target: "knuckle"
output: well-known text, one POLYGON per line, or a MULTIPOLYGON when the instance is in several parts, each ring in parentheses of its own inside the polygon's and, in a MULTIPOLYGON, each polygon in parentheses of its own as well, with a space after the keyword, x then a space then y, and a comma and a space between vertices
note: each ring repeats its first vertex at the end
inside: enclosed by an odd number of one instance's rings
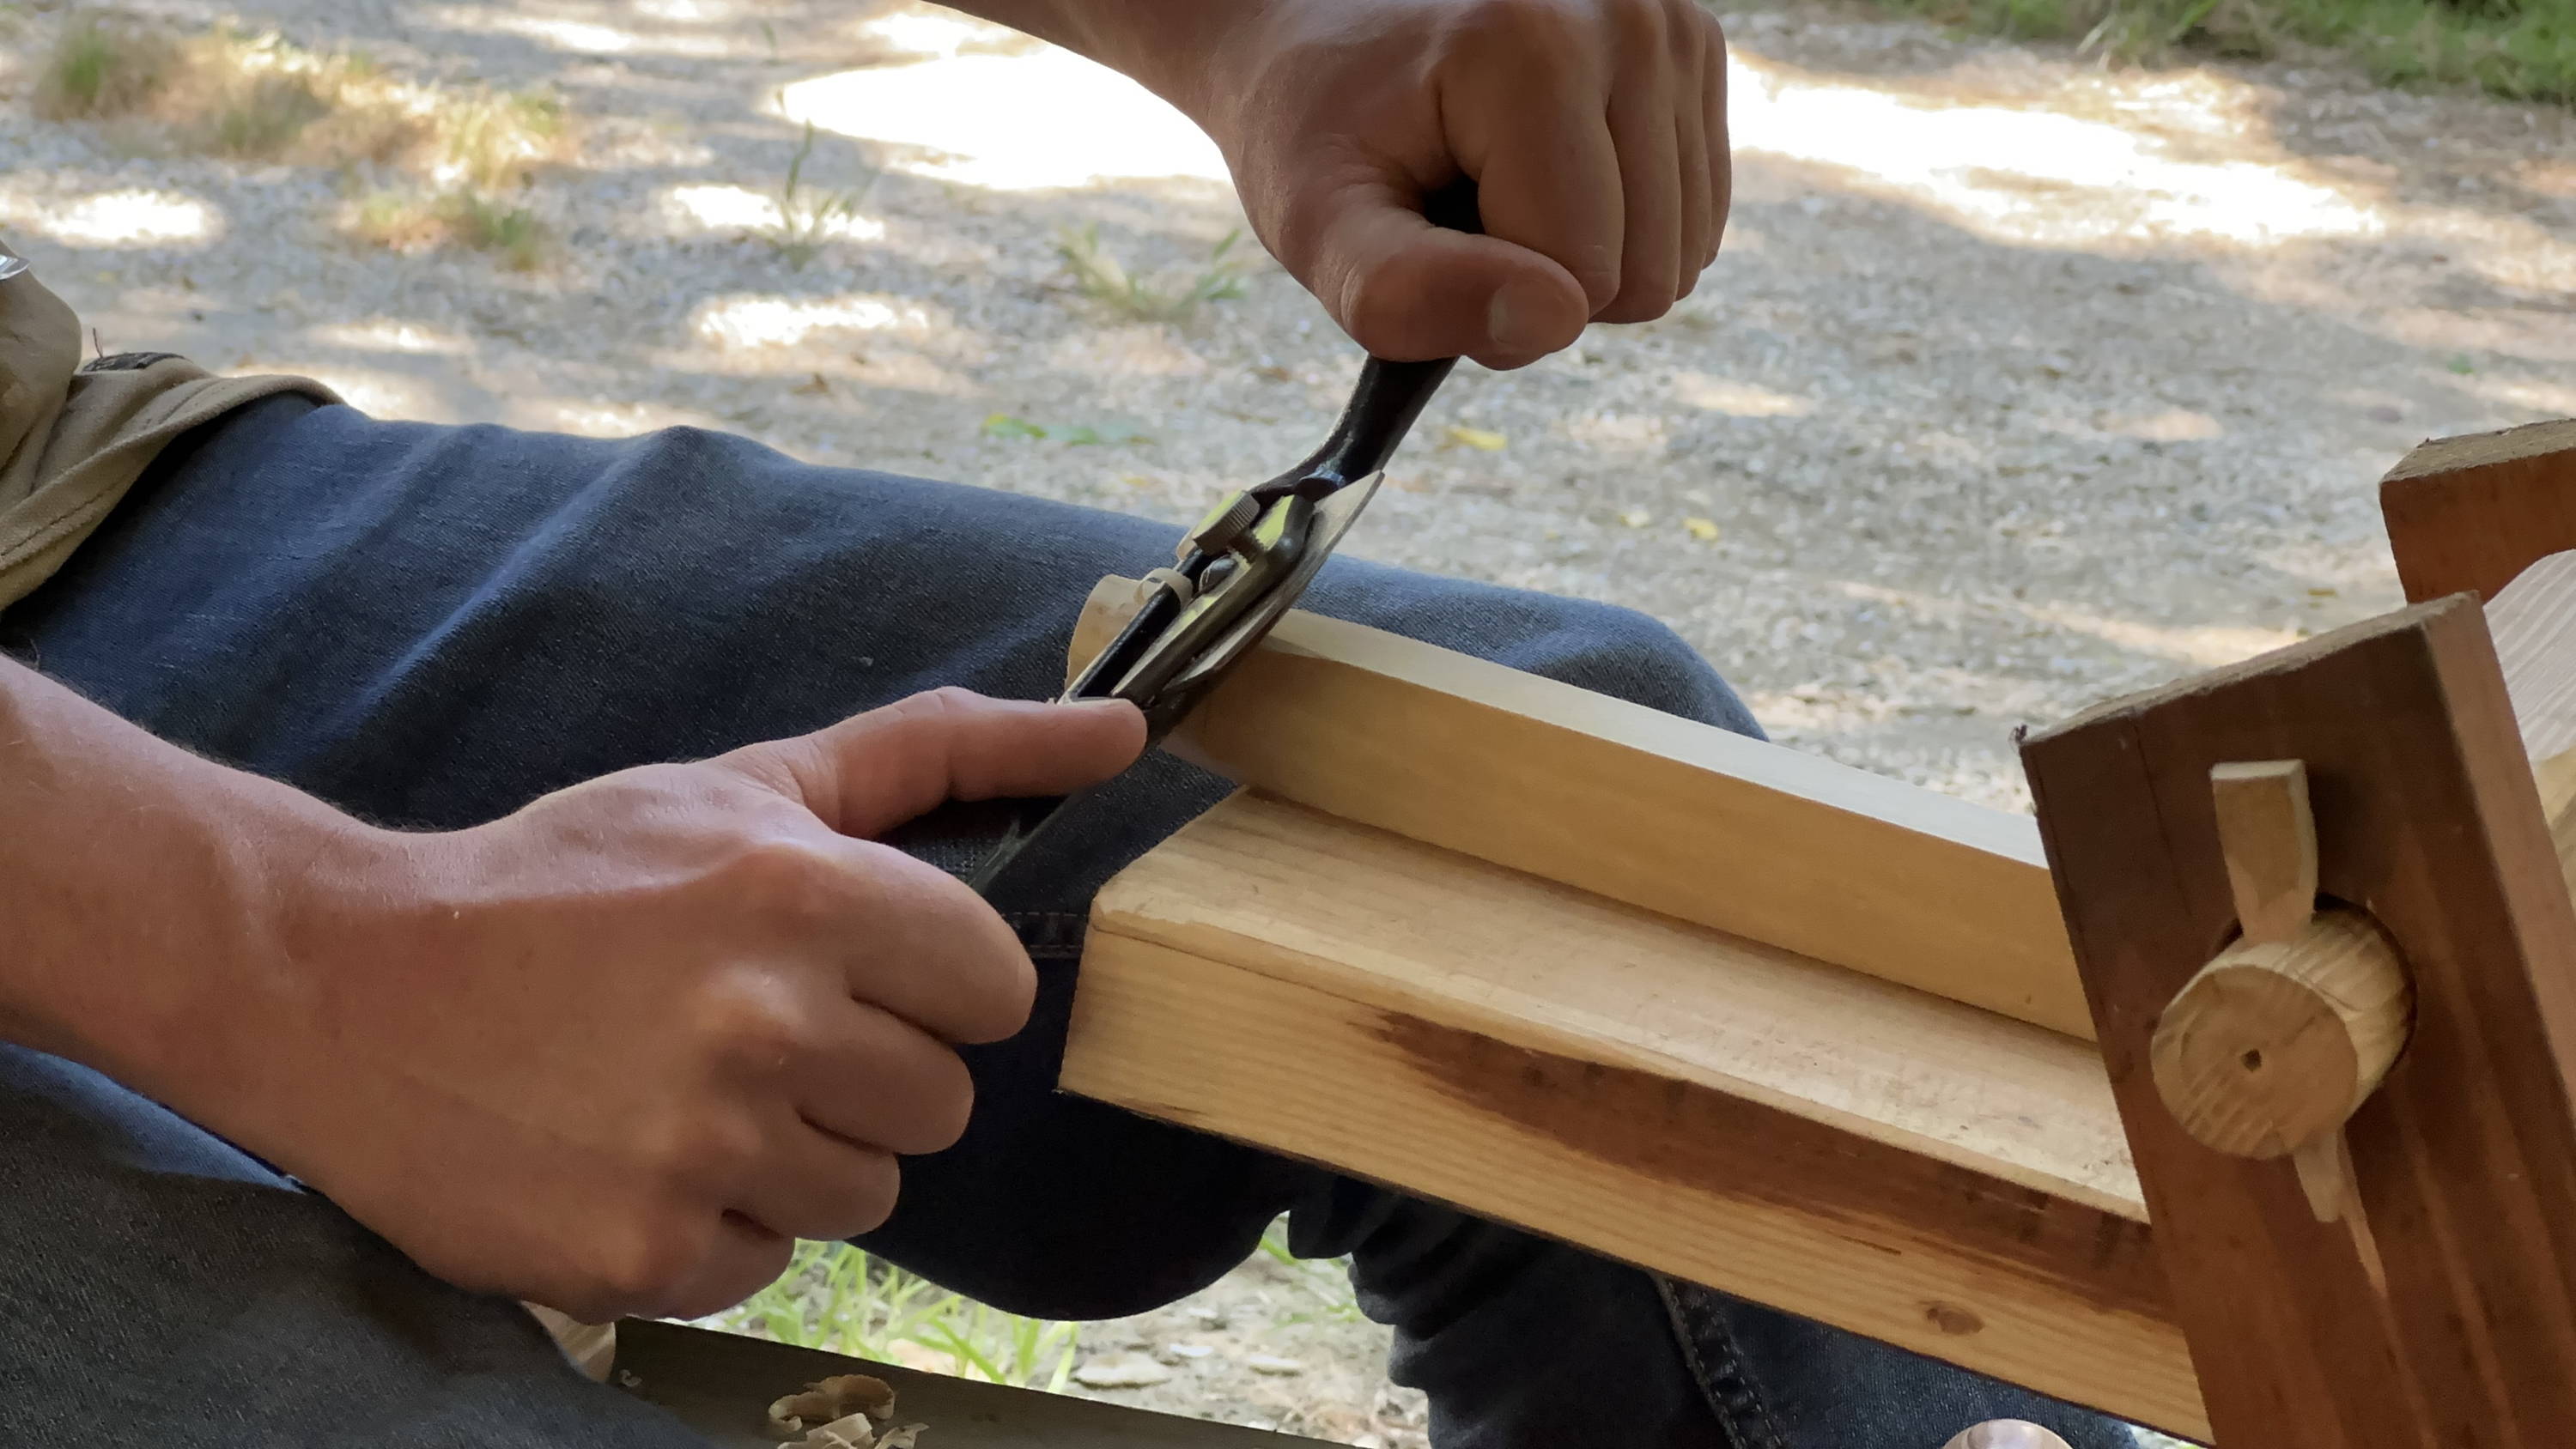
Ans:
POLYGON ((773 978, 746 972, 701 991, 695 1001, 690 1024, 705 1060, 713 1064, 764 1075, 781 1071, 813 1049, 815 1030, 797 992, 773 978))
POLYGON ((787 836, 766 836, 746 841, 727 864, 723 885, 747 907, 761 916, 776 918, 791 927, 806 926, 836 913, 849 896, 848 868, 833 853, 828 842, 787 836))
POLYGON ((914 695, 901 702, 898 708, 925 718, 925 722, 935 727, 947 725, 989 703, 986 697, 961 686, 945 685, 914 695))
POLYGON ((909 1125, 914 1134, 906 1143, 888 1144, 909 1155, 919 1155, 943 1151, 961 1141, 971 1117, 974 1098, 973 1078, 961 1059, 954 1052, 940 1051, 924 1065, 919 1092, 920 1111, 909 1125))
POLYGON ((961 1039, 970 1042, 994 1041, 1013 1035, 1025 1025, 1034 1007, 1036 988, 1035 967, 1008 928, 1001 926, 992 950, 979 956, 981 968, 961 975, 959 983, 959 1015, 965 1029, 961 1039))
POLYGON ((1712 57, 1724 55, 1725 43, 1723 23, 1716 13, 1693 0, 1670 0, 1680 22, 1673 27, 1676 37, 1685 37, 1704 54, 1712 57))
POLYGON ((660 1305, 687 1282, 704 1256, 703 1236, 678 1213, 636 1215, 620 1222, 603 1225, 588 1238, 593 1301, 627 1313, 660 1305))
POLYGON ((1619 8, 1614 20, 1625 40, 1650 56, 1663 49, 1676 26, 1674 17, 1669 13, 1669 0, 1630 0, 1619 8))
POLYGON ((868 1154, 868 1169, 861 1172, 850 1196, 850 1211, 853 1225, 847 1236, 854 1236, 875 1230, 889 1220, 899 1199, 901 1174, 899 1165, 891 1154, 868 1154))
POLYGON ((696 1201, 711 1192, 722 1193, 728 1183, 758 1166, 766 1154, 767 1139, 750 1105, 733 1105, 714 1096, 722 1088, 706 1088, 709 1098, 666 1112, 653 1125, 637 1127, 630 1159, 638 1179, 634 1194, 639 1201, 673 1204, 696 1201))
POLYGON ((1459 77, 1509 78, 1517 89, 1519 82, 1545 83, 1567 79, 1577 70, 1595 69, 1582 63, 1597 56, 1600 46, 1598 24, 1586 25, 1589 7, 1569 0, 1486 0, 1450 22, 1448 57, 1459 77))
POLYGON ((1666 315, 1675 301, 1673 288, 1669 286, 1625 290, 1596 315, 1599 321, 1619 324, 1651 321, 1666 315))
POLYGON ((1344 276, 1338 290, 1340 319, 1353 338, 1373 354, 1386 355, 1406 347, 1406 316, 1418 300, 1417 290, 1399 285, 1392 266, 1382 265, 1353 268, 1344 276))

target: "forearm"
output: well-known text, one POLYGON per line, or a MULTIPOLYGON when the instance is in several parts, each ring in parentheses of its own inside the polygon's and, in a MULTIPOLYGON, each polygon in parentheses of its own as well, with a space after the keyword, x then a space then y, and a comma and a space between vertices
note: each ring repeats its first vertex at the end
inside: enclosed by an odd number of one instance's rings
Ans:
POLYGON ((287 889, 300 866, 326 854, 356 823, 286 786, 203 760, 156 738, 14 661, 0 656, 0 926, 0 1037, 80 1060, 144 1086, 194 1074, 234 1072, 220 1034, 205 1029, 261 992, 261 964, 277 959, 287 889))
POLYGON ((952 7, 1058 44, 1129 75, 1205 124, 1211 83, 1226 49, 1222 38, 1242 20, 1260 11, 1265 0, 948 0, 952 7))

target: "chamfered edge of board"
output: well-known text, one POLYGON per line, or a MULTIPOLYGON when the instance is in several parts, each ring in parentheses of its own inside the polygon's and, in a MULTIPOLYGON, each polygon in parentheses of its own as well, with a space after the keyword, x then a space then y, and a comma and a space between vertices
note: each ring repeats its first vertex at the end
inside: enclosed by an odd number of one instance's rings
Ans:
POLYGON ((1359 625, 1294 613, 1171 741, 1176 753, 1238 781, 1341 816, 2080 1037, 2091 1030, 2032 822, 1705 724, 1359 625))
POLYGON ((1804 752, 1379 629, 1300 610, 1285 615, 1269 640, 1278 650, 1351 663, 1683 764, 1805 799, 1835 810, 1901 823, 1909 831, 2045 870, 2045 857, 2034 822, 2027 816, 1997 810, 1804 752))

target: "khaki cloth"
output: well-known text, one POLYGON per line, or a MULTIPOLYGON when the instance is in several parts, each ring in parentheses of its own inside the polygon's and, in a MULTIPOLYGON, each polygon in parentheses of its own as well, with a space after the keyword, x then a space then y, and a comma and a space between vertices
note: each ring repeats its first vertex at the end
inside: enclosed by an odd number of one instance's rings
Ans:
POLYGON ((187 431, 255 399, 295 391, 329 403, 339 398, 318 382, 294 376, 217 377, 177 356, 129 353, 82 363, 83 332, 71 308, 43 287, 31 272, 0 280, 0 610, 22 598, 56 570, 102 522, 164 446, 187 431))

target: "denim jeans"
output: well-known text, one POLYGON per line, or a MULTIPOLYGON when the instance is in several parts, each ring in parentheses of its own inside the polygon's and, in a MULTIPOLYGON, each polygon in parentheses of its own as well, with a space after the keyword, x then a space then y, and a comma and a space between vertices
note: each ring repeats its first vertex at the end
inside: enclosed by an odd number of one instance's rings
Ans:
MULTIPOLYGON (((1024 698, 1053 691, 1076 605, 1095 578, 1167 557, 1175 531, 1145 521, 969 488, 801 464, 738 438, 680 429, 620 442, 387 422, 282 396, 185 438, 66 571, 0 618, 0 646, 169 740, 292 783, 378 823, 425 830, 467 827, 592 775, 798 732, 943 683, 1024 698)), ((1140 1312, 1206 1285, 1244 1258, 1282 1210, 1300 1254, 1350 1255, 1363 1309, 1396 1329, 1395 1377, 1428 1390, 1440 1449, 1935 1449, 1968 1422, 2011 1414, 2049 1422, 2083 1449, 2128 1449, 2121 1427, 1940 1365, 1336 1175, 1053 1091, 1088 899, 1108 875, 1220 797, 1222 783, 1158 754, 1042 839, 999 902, 1039 965, 1035 1020, 1013 1040, 969 1050, 977 1113, 958 1147, 908 1162, 897 1212, 864 1246, 958 1291, 1020 1313, 1079 1319, 1140 1312)), ((697 1442, 657 1412, 573 1375, 516 1306, 437 1283, 335 1208, 165 1110, 78 1066, 0 1046, 0 1442, 67 1442, 113 1424, 138 1443, 643 1446, 697 1442)), ((1624 611, 1340 561, 1319 579, 1308 605, 1748 733, 1754 722, 1716 674, 1663 627, 1624 611)), ((973 861, 990 819, 950 809, 906 832, 907 846, 952 869, 973 861)))

